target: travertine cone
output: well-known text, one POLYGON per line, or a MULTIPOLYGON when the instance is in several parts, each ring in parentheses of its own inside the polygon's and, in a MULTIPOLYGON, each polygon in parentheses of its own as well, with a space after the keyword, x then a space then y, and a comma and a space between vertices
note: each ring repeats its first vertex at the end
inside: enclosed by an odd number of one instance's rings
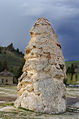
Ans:
POLYGON ((39 18, 36 22, 32 28, 30 33, 31 35, 31 39, 27 47, 26 48, 25 60, 26 60, 25 64, 23 68, 23 73, 19 79, 19 82, 17 87, 18 91, 18 97, 15 103, 15 106, 18 107, 20 106, 28 109, 33 110, 37 112, 50 113, 60 113, 65 111, 66 109, 66 91, 65 86, 63 83, 64 78, 65 80, 66 75, 66 71, 63 54, 62 53, 61 46, 59 42, 56 34, 48 20, 43 18, 39 18))

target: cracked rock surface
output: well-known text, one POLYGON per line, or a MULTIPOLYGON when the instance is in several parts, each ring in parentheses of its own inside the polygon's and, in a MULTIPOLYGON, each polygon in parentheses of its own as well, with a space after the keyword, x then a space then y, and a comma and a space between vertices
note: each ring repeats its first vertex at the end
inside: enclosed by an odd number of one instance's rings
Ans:
POLYGON ((62 53, 61 46, 59 42, 56 34, 48 20, 43 18, 39 18, 36 22, 32 28, 30 32, 31 36, 31 39, 28 45, 25 50, 26 52, 24 57, 26 61, 24 66, 23 69, 23 73, 19 79, 18 86, 17 85, 18 95, 17 99, 15 102, 15 106, 18 107, 20 106, 37 112, 50 113, 60 113, 65 112, 66 108, 66 90, 65 86, 63 82, 66 77, 66 71, 63 54, 62 53))

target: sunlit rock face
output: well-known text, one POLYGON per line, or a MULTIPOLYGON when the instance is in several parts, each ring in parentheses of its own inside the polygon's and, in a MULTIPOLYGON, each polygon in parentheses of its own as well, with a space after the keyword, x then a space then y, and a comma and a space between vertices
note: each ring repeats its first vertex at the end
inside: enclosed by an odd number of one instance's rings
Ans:
POLYGON ((62 53, 61 46, 59 42, 56 34, 48 20, 43 18, 39 18, 36 22, 32 28, 30 32, 31 36, 31 39, 28 45, 25 50, 26 51, 25 56, 25 60, 26 60, 25 64, 23 68, 23 73, 19 79, 19 82, 17 88, 18 92, 18 96, 16 101, 15 102, 15 106, 18 107, 20 106, 37 112, 50 113, 61 113, 65 111, 66 109, 66 91, 65 86, 63 82, 66 77, 66 71, 63 54, 62 53))

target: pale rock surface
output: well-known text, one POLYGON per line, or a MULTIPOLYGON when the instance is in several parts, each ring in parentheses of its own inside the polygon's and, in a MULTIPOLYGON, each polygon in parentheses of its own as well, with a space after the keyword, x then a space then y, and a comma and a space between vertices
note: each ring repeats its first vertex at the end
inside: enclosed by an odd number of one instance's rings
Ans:
POLYGON ((65 86, 63 82, 66 77, 66 71, 63 54, 62 53, 61 46, 59 42, 56 34, 48 20, 43 18, 39 18, 36 22, 32 28, 30 32, 31 36, 31 39, 27 47, 26 48, 25 60, 26 60, 25 64, 23 68, 23 73, 19 79, 19 82, 17 88, 18 92, 18 96, 16 101, 15 102, 15 106, 18 107, 20 106, 37 112, 50 113, 60 113, 65 112, 66 108, 66 90, 65 86))
POLYGON ((4 112, 8 112, 15 111, 16 107, 15 109, 13 106, 6 106, 8 107, 4 107, 0 108, 0 111, 4 112))
POLYGON ((78 108, 79 110, 79 102, 77 102, 71 106, 74 108, 78 108))

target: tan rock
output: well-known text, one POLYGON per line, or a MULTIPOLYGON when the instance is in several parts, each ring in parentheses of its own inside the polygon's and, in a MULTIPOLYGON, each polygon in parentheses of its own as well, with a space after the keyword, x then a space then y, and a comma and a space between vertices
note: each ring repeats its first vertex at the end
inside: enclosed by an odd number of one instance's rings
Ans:
POLYGON ((39 18, 34 25, 31 30, 31 39, 28 45, 25 50, 26 51, 25 58, 26 61, 24 66, 23 69, 23 73, 19 79, 19 82, 17 87, 18 91, 18 97, 16 101, 15 100, 15 105, 16 107, 21 106, 28 109, 33 110, 37 112, 50 113, 60 113, 65 111, 66 109, 66 91, 65 86, 63 83, 63 81, 66 77, 66 71, 63 54, 62 53, 61 46, 59 42, 56 34, 48 20, 43 18, 39 18))

